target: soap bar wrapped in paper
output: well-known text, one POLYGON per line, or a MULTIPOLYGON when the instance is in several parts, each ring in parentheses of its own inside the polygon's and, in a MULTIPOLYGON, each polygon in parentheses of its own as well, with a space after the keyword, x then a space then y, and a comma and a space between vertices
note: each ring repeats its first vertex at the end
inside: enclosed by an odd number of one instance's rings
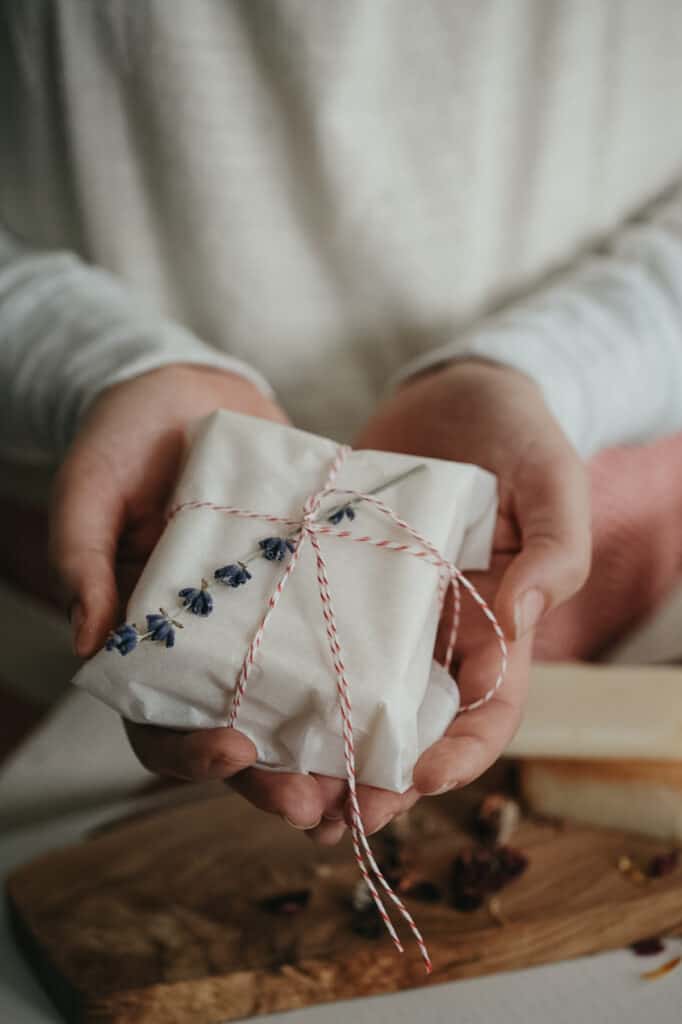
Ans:
MULTIPOLYGON (((270 422, 221 410, 197 424, 171 505, 176 507, 131 597, 125 621, 130 625, 82 668, 74 681, 133 721, 186 730, 229 725, 236 685, 250 644, 299 538, 296 531, 309 499, 324 487, 336 458, 339 465, 332 492, 323 496, 309 521, 330 529, 315 535, 324 559, 336 638, 351 702, 357 781, 402 792, 409 786, 418 756, 441 736, 459 707, 455 680, 432 659, 440 609, 439 568, 430 560, 397 548, 416 545, 413 537, 375 503, 342 496, 344 491, 373 493, 386 481, 402 478, 380 492, 380 501, 461 571, 488 567, 496 512, 496 481, 489 473, 470 465, 376 451, 346 451, 341 459, 334 441, 270 422), (382 547, 358 538, 393 542, 382 547), (263 555, 239 565, 255 552, 263 555)), ((271 768, 346 777, 338 685, 339 667, 332 654, 314 542, 307 538, 253 654, 235 725, 257 746, 260 763, 271 768)))

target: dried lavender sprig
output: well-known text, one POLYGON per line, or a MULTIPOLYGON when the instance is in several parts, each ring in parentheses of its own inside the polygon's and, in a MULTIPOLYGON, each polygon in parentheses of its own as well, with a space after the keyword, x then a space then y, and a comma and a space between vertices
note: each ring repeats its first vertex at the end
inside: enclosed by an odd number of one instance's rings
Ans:
MULTIPOLYGON (((374 496, 405 480, 413 475, 426 469, 426 464, 419 464, 406 471, 381 483, 370 490, 363 492, 368 496, 374 496)), ((323 517, 329 519, 344 508, 357 506, 362 503, 363 498, 358 497, 351 500, 335 506, 324 512, 323 517)), ((262 550, 258 548, 249 553, 246 557, 236 560, 237 564, 246 565, 262 557, 262 550)), ((292 540, 299 536, 300 529, 296 528, 284 537, 288 540, 292 540)))
MULTIPOLYGON (((375 496, 410 477, 424 470, 427 466, 422 463, 386 480, 369 490, 363 493, 368 496, 375 496)), ((188 603, 183 603, 170 612, 160 609, 160 611, 170 624, 179 628, 184 628, 178 620, 186 614, 189 609, 188 603)), ((363 497, 357 497, 335 506, 324 513, 325 518, 329 519, 334 516, 340 511, 349 507, 353 508, 363 502, 363 497)), ((251 562, 264 556, 261 546, 243 558, 235 560, 237 565, 245 567, 251 562)), ((138 643, 151 639, 156 631, 149 629, 144 632, 138 632, 137 637, 138 643)), ((297 538, 301 532, 297 527, 282 539, 291 541, 297 538)), ((204 577, 201 582, 203 591, 207 591, 211 588, 213 581, 204 577)))

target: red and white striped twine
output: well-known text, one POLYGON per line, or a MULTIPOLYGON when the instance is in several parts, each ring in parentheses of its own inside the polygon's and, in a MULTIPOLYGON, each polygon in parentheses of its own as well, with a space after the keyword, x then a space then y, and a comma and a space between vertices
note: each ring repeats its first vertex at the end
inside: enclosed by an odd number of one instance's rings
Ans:
POLYGON ((351 448, 340 445, 331 466, 324 486, 305 501, 302 519, 282 517, 204 501, 188 501, 173 509, 169 518, 181 511, 207 509, 243 518, 260 520, 298 529, 294 550, 276 584, 246 652, 238 675, 228 720, 228 727, 234 727, 252 668, 262 642, 267 625, 298 562, 305 542, 309 540, 315 556, 318 583, 323 615, 336 682, 341 715, 345 765, 351 811, 351 836, 356 861, 380 915, 398 951, 403 952, 403 947, 375 883, 394 904, 411 929, 429 974, 432 966, 424 940, 410 912, 386 880, 373 855, 364 830, 357 794, 351 696, 330 590, 326 564, 319 542, 319 536, 336 537, 419 558, 439 568, 439 606, 442 613, 448 589, 453 589, 453 609, 444 664, 447 671, 451 667, 460 619, 461 599, 460 588, 464 588, 490 622, 500 649, 500 666, 494 684, 482 697, 459 708, 458 713, 475 710, 489 701, 501 686, 506 672, 508 653, 504 635, 491 609, 470 581, 425 538, 377 497, 352 490, 335 488, 333 484, 351 448), (317 521, 322 501, 331 495, 343 496, 371 504, 409 536, 414 543, 410 544, 355 534, 348 530, 317 521))

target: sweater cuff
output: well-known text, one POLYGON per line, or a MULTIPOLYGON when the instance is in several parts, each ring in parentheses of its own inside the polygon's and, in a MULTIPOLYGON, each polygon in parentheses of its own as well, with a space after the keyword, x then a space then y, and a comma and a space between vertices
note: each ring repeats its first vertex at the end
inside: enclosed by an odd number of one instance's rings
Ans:
POLYGON ((554 352, 548 361, 547 339, 539 334, 533 336, 526 323, 522 332, 514 328, 513 323, 499 322, 453 339, 443 345, 422 354, 405 364, 389 381, 388 390, 393 391, 410 378, 424 371, 449 363, 474 359, 509 367, 525 374, 539 386, 546 404, 570 441, 582 457, 587 458, 600 448, 600 441, 596 424, 591 423, 590 406, 571 361, 564 362, 561 351, 554 352))

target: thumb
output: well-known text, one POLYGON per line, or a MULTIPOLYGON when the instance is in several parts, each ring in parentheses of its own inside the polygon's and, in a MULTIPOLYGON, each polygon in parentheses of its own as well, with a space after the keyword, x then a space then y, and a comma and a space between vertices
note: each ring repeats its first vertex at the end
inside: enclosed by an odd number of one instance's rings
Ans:
POLYGON ((522 542, 520 552, 512 561, 502 578, 495 603, 496 613, 506 636, 518 639, 536 626, 546 613, 570 597, 583 585, 589 573, 591 556, 590 505, 588 481, 583 464, 572 453, 565 457, 554 458, 524 466, 513 485, 513 502, 522 542))
POLYGON ((71 619, 74 651, 79 657, 88 657, 102 645, 108 632, 117 623, 118 599, 114 566, 117 545, 123 522, 124 502, 109 466, 103 461, 80 451, 69 455, 56 477, 51 504, 49 545, 51 563, 57 574, 62 594, 71 619))

